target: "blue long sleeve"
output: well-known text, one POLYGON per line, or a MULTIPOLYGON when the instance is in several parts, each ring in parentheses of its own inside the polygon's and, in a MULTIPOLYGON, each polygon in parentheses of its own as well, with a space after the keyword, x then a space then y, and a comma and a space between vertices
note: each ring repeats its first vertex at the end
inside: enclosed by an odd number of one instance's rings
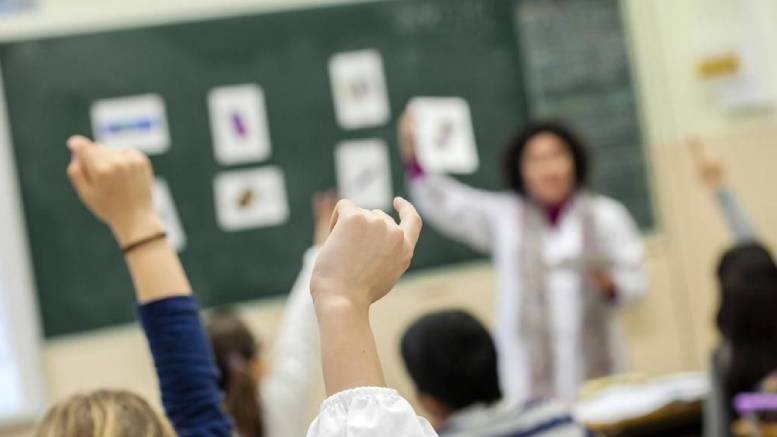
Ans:
POLYGON ((221 396, 218 386, 218 373, 208 338, 199 315, 199 307, 194 297, 176 297, 139 306, 138 314, 147 338, 154 361, 159 381, 163 405, 168 416, 180 437, 230 437, 232 430, 231 421, 223 410, 221 396))

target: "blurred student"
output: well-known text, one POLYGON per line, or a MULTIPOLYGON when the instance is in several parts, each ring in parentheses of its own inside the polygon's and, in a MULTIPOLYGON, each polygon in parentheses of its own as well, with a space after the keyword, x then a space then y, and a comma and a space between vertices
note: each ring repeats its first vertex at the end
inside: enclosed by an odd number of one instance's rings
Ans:
POLYGON ((721 290, 721 300, 717 318, 717 325, 721 335, 721 344, 713 354, 712 377, 712 391, 708 405, 705 434, 713 436, 730 436, 730 425, 737 417, 734 407, 734 400, 737 394, 756 390, 759 382, 777 369, 777 281, 777 266, 766 248, 755 243, 743 243, 725 252, 718 269, 718 277, 721 290))
POLYGON ((726 398, 730 406, 735 394, 755 390, 758 383, 777 368, 777 297, 777 266, 766 249, 758 244, 751 243, 733 247, 723 257, 718 271, 722 292, 722 299, 718 316, 718 326, 730 348, 728 365, 723 377, 726 398))
POLYGON ((496 193, 474 189, 442 174, 427 174, 416 159, 414 118, 411 105, 400 122, 400 136, 408 172, 410 193, 421 214, 441 232, 491 255, 498 269, 499 291, 496 307, 495 339, 499 353, 499 369, 503 392, 508 398, 561 396, 571 401, 576 398, 579 385, 586 380, 617 372, 624 367, 624 347, 614 314, 615 310, 640 298, 646 291, 646 279, 643 266, 643 242, 634 221, 624 206, 612 199, 589 192, 586 188, 588 173, 588 157, 582 142, 563 125, 543 123, 526 127, 510 142, 503 162, 510 192, 496 193))
POLYGON ((567 407, 552 400, 538 400, 526 403, 503 397, 499 383, 496 347, 487 329, 470 314, 459 310, 448 310, 428 314, 412 324, 402 337, 401 352, 405 365, 416 387, 418 402, 431 415, 430 420, 440 435, 446 437, 495 437, 512 436, 535 437, 559 437, 586 436, 587 432, 584 427, 576 423, 567 407))
POLYGON ((715 196, 730 233, 734 239, 734 245, 721 258, 717 272, 720 295, 715 325, 721 337, 720 343, 712 353, 710 370, 711 392, 705 407, 705 437, 730 436, 730 425, 735 418, 733 400, 738 392, 749 390, 772 369, 773 356, 770 336, 777 336, 777 331, 772 333, 771 321, 759 310, 774 311, 774 300, 777 296, 777 278, 771 278, 777 268, 768 250, 757 243, 757 232, 750 217, 741 205, 727 182, 725 167, 722 161, 711 156, 704 143, 697 139, 689 139, 688 145, 700 179, 715 196))
MULTIPOLYGON (((97 145, 82 137, 74 137, 68 142, 74 157, 67 171, 80 198, 96 217, 109 226, 123 252, 133 280, 139 305, 138 312, 153 356, 165 410, 179 437, 226 437, 232 434, 231 422, 223 410, 218 384, 218 372, 190 285, 176 253, 168 242, 151 200, 153 173, 149 160, 139 152, 130 150, 113 150, 97 145)), ((308 431, 308 437, 360 436, 389 437, 403 436, 416 437, 436 435, 427 422, 417 417, 409 403, 392 390, 386 388, 369 321, 369 307, 389 292, 409 266, 421 228, 421 220, 412 204, 398 197, 394 203, 402 221, 398 224, 383 212, 362 210, 346 200, 339 202, 332 219, 332 230, 316 261, 310 287, 320 328, 323 372, 329 398, 323 404, 320 414, 308 431)), ((82 437, 168 436, 142 408, 130 408, 128 399, 106 404, 107 410, 87 415, 83 410, 67 417, 48 415, 40 430, 50 430, 48 435, 82 437), (142 426, 139 432, 124 431, 125 424, 134 420, 142 426), (141 417, 128 417, 140 410, 141 417)), ((63 402, 60 408, 66 410, 78 400, 74 397, 63 402)))
POLYGON ((225 394, 225 405, 234 421, 235 427, 242 437, 279 437, 304 435, 308 425, 301 414, 307 409, 312 392, 311 363, 317 362, 317 342, 315 314, 309 288, 310 278, 319 247, 325 242, 330 230, 330 219, 337 201, 337 195, 332 192, 316 194, 313 202, 316 224, 314 247, 308 250, 303 259, 303 266, 289 296, 281 323, 271 366, 268 372, 263 368, 261 351, 257 341, 247 326, 233 311, 220 311, 213 314, 208 321, 207 327, 221 376, 219 385, 225 394))

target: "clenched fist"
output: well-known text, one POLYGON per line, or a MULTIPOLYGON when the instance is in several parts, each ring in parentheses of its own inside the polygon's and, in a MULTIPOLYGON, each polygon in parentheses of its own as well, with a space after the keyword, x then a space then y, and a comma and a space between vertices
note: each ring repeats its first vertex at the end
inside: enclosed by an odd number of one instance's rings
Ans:
POLYGON ((124 246, 163 230, 160 220, 154 210, 152 200, 153 172, 149 159, 143 154, 135 150, 123 149, 110 149, 94 143, 85 137, 75 136, 69 139, 67 144, 72 154, 72 160, 67 170, 68 175, 82 202, 95 216, 110 227, 120 245, 124 246))
POLYGON ((394 205, 400 216, 399 224, 381 210, 369 211, 359 208, 349 200, 340 200, 332 217, 332 231, 319 253, 311 281, 311 292, 317 307, 344 304, 359 310, 367 310, 371 304, 385 296, 394 286, 410 265, 422 226, 421 218, 409 202, 401 198, 395 198, 394 205))

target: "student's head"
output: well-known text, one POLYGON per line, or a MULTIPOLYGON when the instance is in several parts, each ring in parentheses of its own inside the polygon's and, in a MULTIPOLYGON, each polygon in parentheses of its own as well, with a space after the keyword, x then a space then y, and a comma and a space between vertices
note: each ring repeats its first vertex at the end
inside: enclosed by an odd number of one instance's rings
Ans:
POLYGON ((226 408, 235 421, 235 426, 241 435, 248 437, 262 436, 264 430, 262 411, 257 392, 262 371, 258 343, 244 322, 233 312, 229 310, 223 310, 213 313, 208 322, 208 331, 212 344, 216 362, 221 374, 220 387, 224 392, 226 408))
POLYGON ((718 271, 721 288, 721 302, 717 320, 719 328, 731 351, 730 361, 723 373, 723 385, 728 400, 740 392, 754 390, 759 381, 777 368, 777 287, 777 267, 766 249, 754 243, 737 246, 731 249, 723 256, 718 271))
POLYGON ((769 278, 777 271, 777 267, 772 256, 766 248, 760 244, 755 242, 740 244, 726 251, 721 259, 718 268, 718 277, 722 287, 729 287, 755 280, 762 281, 769 278))
POLYGON ((573 132, 563 125, 552 122, 546 122, 530 125, 520 131, 508 145, 505 160, 505 172, 508 184, 517 192, 527 196, 544 205, 553 206, 560 204, 577 190, 586 184, 588 173, 588 157, 584 144, 573 132))
POLYGON ((751 312, 759 310, 748 308, 754 305, 756 299, 768 300, 772 298, 772 293, 766 290, 774 290, 777 285, 777 266, 768 250, 757 242, 738 245, 728 250, 721 259, 717 271, 721 293, 721 298, 717 321, 718 328, 725 337, 747 335, 747 329, 742 328, 752 323, 756 323, 758 319, 750 316, 751 312))
POLYGON ((405 365, 416 387, 419 402, 432 416, 435 426, 440 427, 449 416, 458 410, 477 404, 489 404, 502 399, 497 370, 497 351, 491 336, 484 326, 470 314, 460 310, 447 310, 426 315, 412 324, 404 334, 401 343, 401 351, 405 365))
POLYGON ((134 394, 123 391, 99 391, 89 394, 75 395, 50 408, 37 428, 36 437, 176 437, 175 433, 167 420, 156 412, 146 401, 134 394))

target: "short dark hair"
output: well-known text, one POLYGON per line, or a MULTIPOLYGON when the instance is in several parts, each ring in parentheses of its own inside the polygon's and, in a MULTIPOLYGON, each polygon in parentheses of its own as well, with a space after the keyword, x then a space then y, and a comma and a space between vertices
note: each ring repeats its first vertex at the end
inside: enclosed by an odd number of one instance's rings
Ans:
POLYGON ((499 382, 497 364, 497 351, 492 337, 483 325, 471 315, 461 310, 447 310, 426 315, 412 324, 404 334, 401 343, 401 352, 407 369, 419 392, 433 397, 447 407, 455 411, 479 403, 492 403, 502 398, 499 382))
POLYGON ((527 145, 535 136, 545 133, 553 134, 560 139, 572 156, 575 168, 575 188, 579 189, 587 185, 589 173, 589 159, 586 144, 570 128, 563 124, 555 121, 543 121, 529 124, 519 131, 507 145, 504 160, 504 172, 508 185, 515 191, 521 194, 525 194, 525 189, 521 165, 521 161, 527 145))

